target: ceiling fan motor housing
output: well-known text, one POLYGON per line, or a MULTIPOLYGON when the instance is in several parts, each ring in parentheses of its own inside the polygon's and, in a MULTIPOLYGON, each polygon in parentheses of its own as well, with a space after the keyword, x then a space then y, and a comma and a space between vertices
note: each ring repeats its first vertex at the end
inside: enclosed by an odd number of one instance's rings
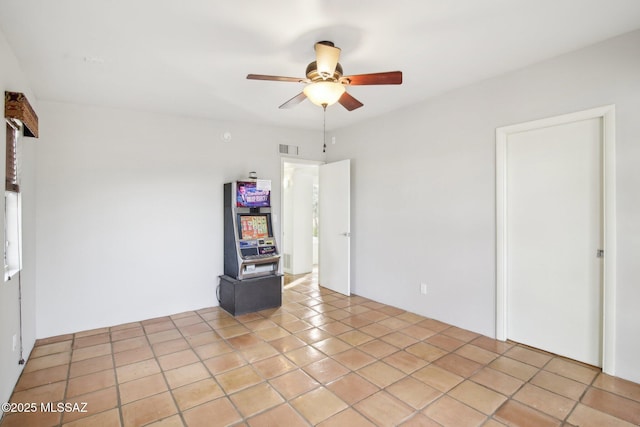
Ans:
POLYGON ((337 63, 333 77, 325 79, 318 73, 317 66, 317 62, 313 61, 307 66, 306 71, 306 75, 310 82, 327 81, 338 82, 343 75, 343 70, 341 64, 337 63))

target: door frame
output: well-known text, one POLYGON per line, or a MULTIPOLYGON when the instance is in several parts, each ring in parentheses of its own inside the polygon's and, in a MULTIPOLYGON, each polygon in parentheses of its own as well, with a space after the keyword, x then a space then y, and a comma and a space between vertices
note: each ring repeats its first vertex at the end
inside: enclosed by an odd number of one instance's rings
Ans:
MULTIPOLYGON (((280 237, 279 242, 281 242, 282 250, 284 250, 284 238, 285 228, 284 219, 286 219, 285 213, 284 198, 285 184, 284 180, 285 176, 285 163, 312 166, 318 167, 327 162, 321 161, 311 160, 294 157, 280 156, 280 195, 281 193, 280 202, 280 211, 282 220, 280 226, 280 237)), ((281 269, 284 274, 284 262, 283 260, 281 269)))
POLYGON ((607 105, 583 111, 502 127, 496 129, 496 306, 496 339, 504 341, 508 338, 507 314, 508 310, 508 283, 509 275, 507 259, 508 248, 507 217, 507 143, 509 134, 596 118, 602 118, 602 165, 603 169, 602 204, 604 254, 602 277, 602 369, 605 374, 615 375, 616 311, 615 303, 616 295, 616 203, 615 180, 615 105, 607 105))

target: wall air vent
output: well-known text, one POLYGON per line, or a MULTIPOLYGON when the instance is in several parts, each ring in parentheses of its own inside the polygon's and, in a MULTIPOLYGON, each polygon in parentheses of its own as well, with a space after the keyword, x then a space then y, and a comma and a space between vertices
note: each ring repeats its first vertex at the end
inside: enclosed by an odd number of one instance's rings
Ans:
POLYGON ((290 269, 291 267, 291 255, 286 253, 284 254, 283 255, 283 267, 286 269, 290 269))
POLYGON ((297 156, 299 153, 299 147, 294 145, 279 144, 279 152, 280 154, 293 155, 297 156))

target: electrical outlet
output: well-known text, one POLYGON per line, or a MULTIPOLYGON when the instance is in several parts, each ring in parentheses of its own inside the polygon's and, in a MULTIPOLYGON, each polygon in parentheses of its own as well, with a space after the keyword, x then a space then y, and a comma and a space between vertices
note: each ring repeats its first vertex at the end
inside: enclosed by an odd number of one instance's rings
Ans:
POLYGON ((427 285, 426 283, 422 283, 421 282, 420 289, 421 294, 426 295, 427 293, 427 285))
POLYGON ((12 340, 12 351, 15 352, 17 347, 17 336, 18 335, 14 334, 12 340))

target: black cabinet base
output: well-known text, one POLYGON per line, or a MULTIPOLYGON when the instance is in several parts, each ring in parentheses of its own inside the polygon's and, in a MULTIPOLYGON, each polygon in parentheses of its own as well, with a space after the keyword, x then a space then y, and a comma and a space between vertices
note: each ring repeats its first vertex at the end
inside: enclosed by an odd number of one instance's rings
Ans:
POLYGON ((219 288, 219 301, 222 308, 231 314, 235 316, 281 306, 282 302, 282 275, 277 274, 263 277, 240 280, 224 275, 219 277, 220 281, 219 288))

